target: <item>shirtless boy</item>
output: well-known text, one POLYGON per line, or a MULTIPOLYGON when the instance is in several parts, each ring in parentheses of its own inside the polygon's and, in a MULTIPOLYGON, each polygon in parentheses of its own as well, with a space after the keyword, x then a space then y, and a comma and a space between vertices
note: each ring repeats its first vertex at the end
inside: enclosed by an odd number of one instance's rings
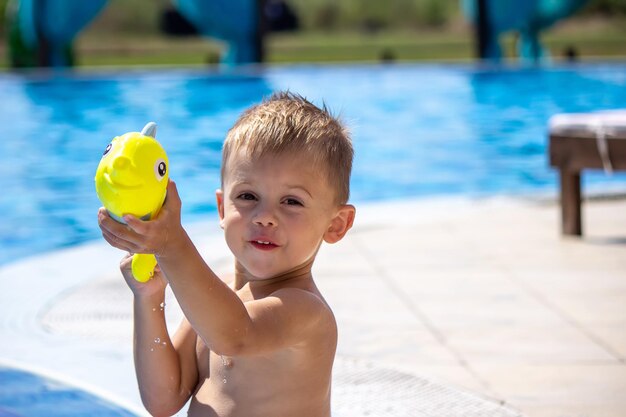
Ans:
POLYGON ((337 328, 333 313, 313 281, 311 269, 321 242, 334 243, 342 239, 353 224, 356 209, 347 203, 353 152, 347 130, 325 109, 320 109, 301 97, 290 93, 279 93, 244 112, 227 135, 223 149, 221 189, 216 192, 219 217, 226 241, 235 258, 235 280, 228 285, 207 266, 181 224, 181 202, 174 182, 169 182, 165 204, 156 219, 147 222, 126 215, 127 226, 117 223, 101 208, 97 217, 104 238, 113 246, 132 253, 154 253, 158 261, 157 271, 151 280, 142 284, 132 278, 129 254, 121 262, 122 273, 134 296, 134 352, 136 372, 142 401, 149 412, 157 417, 175 414, 190 400, 189 416, 290 417, 330 417, 331 372, 337 343, 337 328), (186 318, 170 340, 161 306, 169 283, 186 318))

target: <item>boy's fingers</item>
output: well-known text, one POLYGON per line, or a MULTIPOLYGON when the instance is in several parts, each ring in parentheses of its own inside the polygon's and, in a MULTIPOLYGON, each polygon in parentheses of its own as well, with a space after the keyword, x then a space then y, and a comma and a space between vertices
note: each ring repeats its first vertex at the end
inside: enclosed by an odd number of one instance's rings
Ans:
POLYGON ((123 270, 124 269, 130 270, 132 266, 132 259, 133 255, 131 253, 127 253, 122 259, 120 262, 120 266, 123 270))
POLYGON ((118 222, 109 217, 99 220, 101 231, 109 236, 112 240, 131 245, 135 248, 143 242, 144 238, 128 226, 118 222))
POLYGON ((170 208, 172 204, 177 207, 181 207, 181 201, 180 196, 177 189, 176 183, 170 179, 167 188, 167 192, 165 202, 170 208))
POLYGON ((108 220, 106 219, 110 219, 110 216, 107 211, 104 207, 100 207, 97 215, 98 223, 100 226, 108 220))
POLYGON ((127 241, 120 237, 105 230, 102 230, 102 235, 105 240, 112 246, 116 248, 130 252, 133 252, 136 248, 135 244, 131 242, 127 241))
POLYGON ((105 239, 114 246, 124 250, 131 251, 131 247, 137 246, 132 242, 120 236, 110 232, 106 230, 102 230, 102 234, 105 239))
POLYGON ((148 230, 147 222, 144 221, 132 215, 124 215, 123 218, 129 228, 135 232, 139 234, 145 234, 148 230))
MULTIPOLYGON (((115 235, 125 240, 131 241, 137 243, 141 240, 134 231, 134 228, 130 227, 121 223, 120 223, 112 218, 107 214, 102 215, 99 211, 98 220, 101 230, 105 230, 111 234, 115 235)), ((137 221, 142 222, 138 218, 137 221)), ((125 218, 126 221, 126 215, 125 218)))
POLYGON ((121 225, 111 219, 106 219, 101 220, 99 218, 99 224, 101 231, 106 232, 111 235, 122 237, 127 231, 124 226, 121 225))
POLYGON ((174 195, 178 196, 178 193, 176 184, 174 180, 170 179, 168 182, 167 189, 168 194, 171 193, 174 195))

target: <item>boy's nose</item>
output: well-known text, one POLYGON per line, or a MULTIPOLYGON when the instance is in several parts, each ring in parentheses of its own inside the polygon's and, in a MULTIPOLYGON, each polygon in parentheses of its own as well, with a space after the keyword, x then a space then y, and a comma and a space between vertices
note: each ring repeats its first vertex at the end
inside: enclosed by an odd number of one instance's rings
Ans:
POLYGON ((277 226, 277 221, 271 210, 269 208, 261 207, 255 214, 253 220, 254 224, 262 226, 277 226))

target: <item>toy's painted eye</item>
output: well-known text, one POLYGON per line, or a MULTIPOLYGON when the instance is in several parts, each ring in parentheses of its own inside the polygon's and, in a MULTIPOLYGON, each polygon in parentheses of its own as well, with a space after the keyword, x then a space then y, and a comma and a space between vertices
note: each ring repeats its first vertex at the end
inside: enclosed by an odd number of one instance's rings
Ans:
POLYGON ((107 155, 110 151, 113 145, 112 143, 109 143, 105 149, 103 153, 103 156, 107 155))
POLYGON ((165 160, 159 158, 156 162, 154 167, 156 179, 160 181, 166 176, 167 172, 167 166, 165 160))

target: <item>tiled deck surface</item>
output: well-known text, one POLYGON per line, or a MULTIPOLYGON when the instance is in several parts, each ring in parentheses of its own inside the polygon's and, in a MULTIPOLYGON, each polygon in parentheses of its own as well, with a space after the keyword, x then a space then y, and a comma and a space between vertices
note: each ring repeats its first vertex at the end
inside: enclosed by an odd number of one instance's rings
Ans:
MULTIPOLYGON (((559 233, 558 205, 496 200, 480 202, 437 202, 424 206, 407 204, 380 210, 380 220, 358 229, 338 248, 326 248, 320 260, 318 277, 342 325, 343 335, 340 353, 368 358, 384 364, 453 383, 503 400, 532 417, 618 417, 626 414, 626 200, 584 204, 585 238, 562 238, 559 233)), ((368 212, 368 220, 376 217, 368 212)))
MULTIPOLYGON (((335 311, 341 329, 338 355, 428 378, 505 402, 530 417, 624 417, 626 408, 626 198, 584 203, 584 238, 561 238, 558 207, 554 202, 500 198, 483 200, 449 199, 392 203, 359 207, 356 227, 338 245, 322 247, 315 269, 317 282, 335 311)), ((138 406, 130 343, 131 295, 116 272, 120 253, 98 243, 21 262, 0 269, 0 362, 19 363, 64 377, 129 404, 138 406)), ((230 262, 217 227, 195 224, 193 233, 210 263, 219 270, 230 262)), ((168 313, 173 324, 179 317, 174 307, 168 313)))

